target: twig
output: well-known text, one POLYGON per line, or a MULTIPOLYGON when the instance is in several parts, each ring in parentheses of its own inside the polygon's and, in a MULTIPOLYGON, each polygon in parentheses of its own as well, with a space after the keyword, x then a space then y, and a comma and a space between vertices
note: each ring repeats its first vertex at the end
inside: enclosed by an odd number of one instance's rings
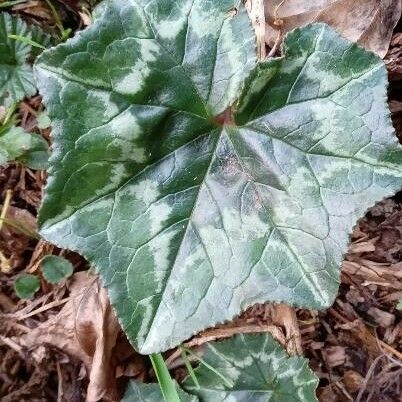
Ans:
MULTIPOLYGON (((12 195, 12 190, 8 189, 6 192, 5 198, 0 215, 0 232, 2 229, 4 220, 5 220, 11 201, 12 195)), ((9 261, 5 256, 1 250, 0 253, 0 271, 6 273, 10 272, 11 268, 10 262, 9 261)))
POLYGON ((353 398, 352 397, 347 391, 343 385, 340 381, 336 381, 335 384, 335 386, 339 388, 342 393, 344 394, 347 399, 353 402, 353 398))
POLYGON ((0 232, 2 229, 4 220, 5 220, 9 206, 10 206, 12 195, 12 190, 10 189, 9 188, 6 192, 5 198, 0 215, 0 232))
POLYGON ((278 15, 278 11, 280 7, 284 4, 286 0, 282 0, 274 9, 274 17, 275 23, 280 20, 281 20, 278 15))
POLYGON ((380 346, 381 346, 389 352, 397 357, 401 361, 399 362, 395 362, 399 365, 402 365, 402 353, 398 351, 383 341, 378 339, 378 342, 380 346))
POLYGON ((17 316, 15 320, 20 321, 43 312, 52 308, 57 307, 65 303, 70 300, 70 297, 68 297, 63 299, 54 301, 47 304, 39 308, 19 317, 17 316))
POLYGON ((246 7, 251 19, 256 36, 257 40, 257 46, 258 56, 259 60, 264 60, 266 56, 265 28, 265 4, 264 0, 250 0, 246 2, 246 7))
POLYGON ((283 0, 275 7, 274 12, 274 22, 273 22, 276 27, 278 27, 278 33, 274 44, 267 57, 269 58, 274 56, 282 40, 283 34, 283 28, 282 30, 283 24, 283 20, 278 16, 278 12, 279 8, 283 5, 286 0, 283 0))
POLYGON ((58 391, 57 402, 62 402, 63 400, 64 391, 63 390, 63 379, 60 364, 59 362, 56 362, 56 365, 58 377, 58 391))
POLYGON ((16 342, 11 339, 4 336, 0 335, 0 341, 2 342, 18 353, 22 358, 26 358, 25 357, 22 351, 22 347, 16 343, 16 342))
POLYGON ((367 389, 368 384, 371 377, 378 363, 378 362, 385 356, 381 355, 374 360, 369 369, 367 373, 361 388, 358 394, 355 402, 361 402, 363 396, 367 389))
POLYGON ((267 58, 270 58, 274 56, 282 40, 282 29, 280 28, 278 32, 278 34, 276 39, 274 45, 270 51, 267 56, 267 58))

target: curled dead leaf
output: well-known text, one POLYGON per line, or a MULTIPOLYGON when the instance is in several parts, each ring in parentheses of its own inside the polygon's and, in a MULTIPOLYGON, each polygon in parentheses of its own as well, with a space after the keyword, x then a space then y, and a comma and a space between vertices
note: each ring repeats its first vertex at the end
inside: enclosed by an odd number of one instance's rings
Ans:
POLYGON ((36 219, 28 210, 15 207, 9 207, 2 226, 0 234, 0 249, 4 254, 0 264, 0 268, 1 272, 9 272, 22 264, 24 260, 23 254, 28 246, 31 238, 36 237, 36 219))
POLYGON ((313 2, 306 0, 275 0, 266 2, 266 41, 272 48, 278 36, 278 32, 281 28, 283 34, 295 28, 314 22, 324 22, 332 26, 348 39, 358 43, 382 57, 386 55, 391 40, 392 32, 401 15, 401 0, 317 0, 313 2))
POLYGON ((58 348, 78 359, 84 363, 89 373, 89 384, 87 392, 87 402, 104 401, 117 401, 119 397, 117 389, 115 370, 112 360, 112 352, 115 346, 120 327, 111 307, 106 292, 99 283, 96 276, 91 275, 86 272, 78 272, 73 277, 70 287, 70 299, 57 315, 42 323, 23 338, 24 346, 33 347, 44 344, 49 344, 58 348))

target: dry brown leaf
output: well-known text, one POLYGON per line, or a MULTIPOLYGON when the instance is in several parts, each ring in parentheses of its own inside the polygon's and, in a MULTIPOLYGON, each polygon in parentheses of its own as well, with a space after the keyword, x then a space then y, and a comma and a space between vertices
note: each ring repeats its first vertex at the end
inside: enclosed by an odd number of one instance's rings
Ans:
POLYGON ((329 367, 334 367, 342 365, 344 365, 346 360, 346 352, 344 347, 340 346, 327 346, 323 351, 325 360, 329 367))
POLYGON ((283 328, 285 333, 286 339, 286 348, 288 353, 293 356, 298 355, 303 355, 301 335, 296 315, 295 309, 292 307, 282 303, 272 305, 272 315, 273 323, 283 328))
POLYGON ((6 255, 8 267, 2 267, 1 272, 8 272, 23 264, 24 259, 23 255, 29 244, 31 237, 35 235, 36 231, 36 219, 28 210, 10 206, 7 211, 6 220, 1 229, 0 236, 0 250, 6 255))
POLYGON ((40 325, 25 336, 23 340, 26 347, 33 347, 48 343, 81 360, 87 368, 90 381, 87 392, 87 402, 100 401, 118 401, 118 395, 114 367, 112 360, 112 351, 115 346, 120 327, 110 305, 106 292, 99 283, 96 277, 85 272, 79 272, 74 275, 70 288, 70 299, 58 314, 40 325))
POLYGON ((347 38, 375 52, 381 57, 385 57, 391 40, 392 32, 401 15, 401 0, 318 0, 314 1, 306 0, 275 0, 266 2, 266 41, 272 48, 278 35, 279 25, 275 24, 275 14, 283 22, 281 26, 284 33, 296 27, 313 22, 324 22, 332 26, 347 38))
POLYGON ((263 60, 266 56, 265 35, 265 25, 264 4, 264 0, 248 0, 244 3, 249 14, 253 27, 255 31, 257 40, 258 58, 263 60))
MULTIPOLYGON (((402 76, 402 33, 395 33, 391 42, 391 46, 389 51, 385 60, 389 73, 390 80, 392 81, 396 80, 400 80, 402 76)), ((402 133, 401 129, 399 133, 402 133)))
POLYGON ((375 322, 375 323, 384 328, 392 327, 395 322, 395 315, 377 308, 378 307, 370 307, 367 312, 367 313, 375 322))
POLYGON ((343 379, 347 390, 351 393, 357 393, 363 384, 364 379, 358 372, 351 370, 349 370, 344 373, 343 379))
POLYGON ((54 246, 42 239, 40 239, 35 247, 35 248, 32 254, 31 259, 26 269, 27 272, 32 273, 36 271, 38 269, 42 259, 44 256, 49 255, 53 253, 54 246))

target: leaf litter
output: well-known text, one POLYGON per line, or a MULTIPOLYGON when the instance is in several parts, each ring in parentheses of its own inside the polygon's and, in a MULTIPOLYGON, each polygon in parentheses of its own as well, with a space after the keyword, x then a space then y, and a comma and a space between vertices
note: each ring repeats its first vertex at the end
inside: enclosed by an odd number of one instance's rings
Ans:
MULTIPOLYGON (((401 393, 402 314, 395 307, 402 294, 402 229, 402 197, 398 196, 378 204, 370 211, 355 230, 352 244, 343 264, 342 283, 338 297, 333 307, 325 312, 302 310, 287 312, 289 317, 284 320, 283 311, 273 304, 258 305, 248 310, 232 322, 204 332, 188 342, 191 347, 199 348, 208 340, 225 338, 237 333, 269 331, 292 353, 299 353, 300 344, 320 380, 318 395, 321 401, 343 401, 347 400, 374 401, 397 401, 401 393)), ((69 252, 68 256, 78 272, 63 287, 43 287, 32 302, 17 301, 12 291, 12 277, 23 271, 36 271, 43 256, 53 251, 53 246, 7 228, 12 235, 4 240, 2 236, 1 250, 16 251, 16 260, 11 273, 0 277, 0 306, 2 317, 0 331, 0 397, 5 401, 84 400, 88 398, 117 400, 124 389, 127 378, 136 378, 142 381, 154 380, 148 362, 133 351, 119 329, 106 299, 102 297, 102 290, 92 276, 82 271, 87 269, 86 263, 77 255, 69 252), (77 301, 83 296, 83 317, 90 316, 74 325, 77 301), (36 342, 29 335, 32 330, 40 336, 36 342), (89 288, 85 297, 82 293, 83 283, 89 288), (99 341, 100 334, 107 335, 108 339, 99 341), (60 332, 60 324, 69 330, 60 332), (106 359, 98 359, 104 350, 106 359), (45 327, 56 329, 46 333, 45 327), (106 379, 101 370, 109 374, 106 379)), ((20 209, 31 223, 40 201, 41 190, 45 179, 42 172, 34 172, 16 165, 0 168, 0 188, 3 200, 6 188, 13 188, 12 213, 20 209)), ((402 59, 400 34, 397 30, 392 37, 390 50, 385 58, 391 81, 391 108, 394 124, 401 139, 402 101, 398 92, 402 78, 402 59)), ((40 99, 36 97, 28 100, 33 110, 19 108, 25 124, 34 124, 35 117, 31 112, 40 111, 40 99)), ((178 379, 183 378, 185 373, 179 356, 172 353, 170 363, 178 379)), ((49 130, 40 133, 48 140, 49 130)))
POLYGON ((268 45, 272 47, 280 34, 282 35, 296 27, 302 26, 312 22, 324 22, 334 27, 348 39, 361 45, 377 53, 380 57, 384 57, 387 53, 393 30, 400 19, 401 13, 401 0, 320 0, 316 1, 294 0, 274 0, 265 2, 266 22, 265 38, 268 45))

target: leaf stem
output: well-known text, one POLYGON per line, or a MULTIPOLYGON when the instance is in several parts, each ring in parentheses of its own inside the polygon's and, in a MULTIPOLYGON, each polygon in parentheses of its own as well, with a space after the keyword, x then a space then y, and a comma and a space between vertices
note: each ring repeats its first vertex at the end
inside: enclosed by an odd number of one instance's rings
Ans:
POLYGON ((0 4, 0 8, 12 7, 12 6, 24 3, 28 0, 12 0, 10 1, 5 1, 1 3, 0 4))
POLYGON ((182 347, 180 347, 181 356, 183 360, 189 374, 193 382, 197 389, 200 389, 200 386, 198 380, 196 376, 193 368, 191 365, 187 356, 187 351, 182 347))
POLYGON ((189 349, 183 347, 183 349, 207 368, 221 378, 224 382, 229 388, 233 388, 234 384, 222 374, 212 366, 207 363, 200 357, 189 349))
POLYGON ((165 402, 180 402, 180 399, 178 395, 176 387, 170 375, 169 371, 163 358, 161 354, 152 354, 149 356, 157 378, 164 398, 165 402))
POLYGON ((46 49, 45 47, 38 43, 30 39, 20 35, 10 34, 9 33, 8 37, 15 40, 18 40, 31 46, 39 48, 43 50, 46 49))

